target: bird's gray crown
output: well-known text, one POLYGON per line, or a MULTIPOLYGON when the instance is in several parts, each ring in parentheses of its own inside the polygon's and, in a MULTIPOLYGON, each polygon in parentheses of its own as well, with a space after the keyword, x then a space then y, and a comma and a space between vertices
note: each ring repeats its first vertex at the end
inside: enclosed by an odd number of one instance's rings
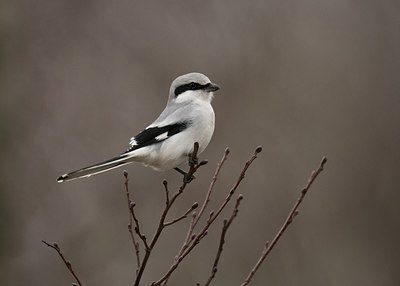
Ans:
POLYGON ((178 77, 172 82, 170 89, 170 97, 174 97, 178 95, 182 92, 188 89, 197 90, 195 89, 200 89, 204 86, 212 82, 210 80, 208 77, 201 73, 196 72, 192 72, 178 77), (192 84, 192 88, 185 88, 185 86, 189 85, 192 84))

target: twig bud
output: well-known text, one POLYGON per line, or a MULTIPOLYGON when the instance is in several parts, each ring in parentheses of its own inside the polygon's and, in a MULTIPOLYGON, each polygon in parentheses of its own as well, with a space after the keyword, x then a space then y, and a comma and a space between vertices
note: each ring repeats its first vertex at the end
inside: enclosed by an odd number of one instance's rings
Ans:
POLYGON ((230 151, 229 147, 226 147, 225 152, 226 156, 227 155, 231 152, 230 151))
POLYGON ((213 271, 212 269, 213 273, 216 273, 218 271, 217 267, 213 267, 213 271))
POLYGON ((237 199, 237 200, 241 200, 245 197, 241 194, 240 193, 237 199))
POLYGON ((195 219, 197 215, 195 210, 194 212, 193 210, 192 214, 192 218, 195 219))
POLYGON ((202 166, 207 164, 208 162, 208 160, 204 159, 206 160, 202 160, 199 164, 198 166, 202 166))
POLYGON ((230 191, 230 195, 234 195, 232 194, 236 191, 235 190, 233 187, 230 191))
POLYGON ((192 206, 192 208, 191 206, 192 210, 196 209, 198 207, 198 203, 196 201, 192 206))
POLYGON ((57 249, 59 249, 59 246, 57 242, 53 242, 53 246, 57 249))
POLYGON ((327 157, 325 156, 324 156, 321 162, 321 165, 324 165, 327 161, 327 157))
POLYGON ((305 189, 304 187, 301 192, 304 196, 305 195, 307 191, 306 187, 305 189))
POLYGON ((133 202, 130 202, 130 207, 131 209, 135 207, 137 205, 133 202))
POLYGON ((256 153, 260 153, 262 150, 262 146, 261 145, 257 147, 255 151, 256 153))
POLYGON ((214 214, 214 211, 212 211, 214 210, 210 211, 209 217, 211 218, 214 214))
POLYGON ((163 181, 163 185, 166 186, 168 185, 167 179, 166 181, 165 178, 163 181))
POLYGON ((128 173, 125 169, 123 172, 124 177, 127 179, 128 177, 128 173))
POLYGON ((225 218, 223 221, 223 222, 224 227, 227 223, 229 221, 225 218))
POLYGON ((294 213, 293 217, 297 216, 299 214, 299 210, 297 208, 294 213))

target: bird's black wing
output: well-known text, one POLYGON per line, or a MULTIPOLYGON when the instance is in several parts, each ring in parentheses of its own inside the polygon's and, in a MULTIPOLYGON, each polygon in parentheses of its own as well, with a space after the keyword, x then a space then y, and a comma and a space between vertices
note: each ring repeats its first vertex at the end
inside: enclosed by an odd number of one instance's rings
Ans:
POLYGON ((129 152, 149 145, 161 142, 167 139, 172 136, 181 132, 190 126, 191 122, 189 121, 183 121, 185 122, 180 122, 160 127, 150 127, 142 131, 131 140, 131 146, 127 152, 129 152))

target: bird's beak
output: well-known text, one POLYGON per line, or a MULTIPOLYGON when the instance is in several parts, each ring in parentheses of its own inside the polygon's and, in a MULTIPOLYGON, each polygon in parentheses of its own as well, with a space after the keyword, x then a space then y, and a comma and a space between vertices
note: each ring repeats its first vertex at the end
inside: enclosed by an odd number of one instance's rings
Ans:
POLYGON ((220 89, 220 87, 216 84, 212 83, 208 83, 206 87, 205 86, 205 91, 210 92, 216 91, 220 89))

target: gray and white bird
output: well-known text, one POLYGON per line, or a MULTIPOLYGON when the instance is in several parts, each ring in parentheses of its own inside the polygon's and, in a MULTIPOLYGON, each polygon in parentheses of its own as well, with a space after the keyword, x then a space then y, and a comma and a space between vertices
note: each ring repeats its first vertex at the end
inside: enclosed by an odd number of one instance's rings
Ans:
POLYGON ((168 101, 166 107, 155 121, 137 135, 131 138, 128 150, 120 155, 100 163, 83 168, 60 176, 56 181, 61 182, 89 176, 103 172, 134 162, 138 162, 151 167, 159 171, 166 171, 174 168, 181 172, 183 172, 177 167, 188 160, 188 156, 193 150, 194 143, 198 141, 199 145, 198 155, 206 148, 210 141, 214 131, 215 121, 215 115, 211 103, 213 96, 213 92, 219 90, 219 86, 211 82, 208 77, 200 73, 193 72, 180 76, 173 81, 170 88, 168 101))

